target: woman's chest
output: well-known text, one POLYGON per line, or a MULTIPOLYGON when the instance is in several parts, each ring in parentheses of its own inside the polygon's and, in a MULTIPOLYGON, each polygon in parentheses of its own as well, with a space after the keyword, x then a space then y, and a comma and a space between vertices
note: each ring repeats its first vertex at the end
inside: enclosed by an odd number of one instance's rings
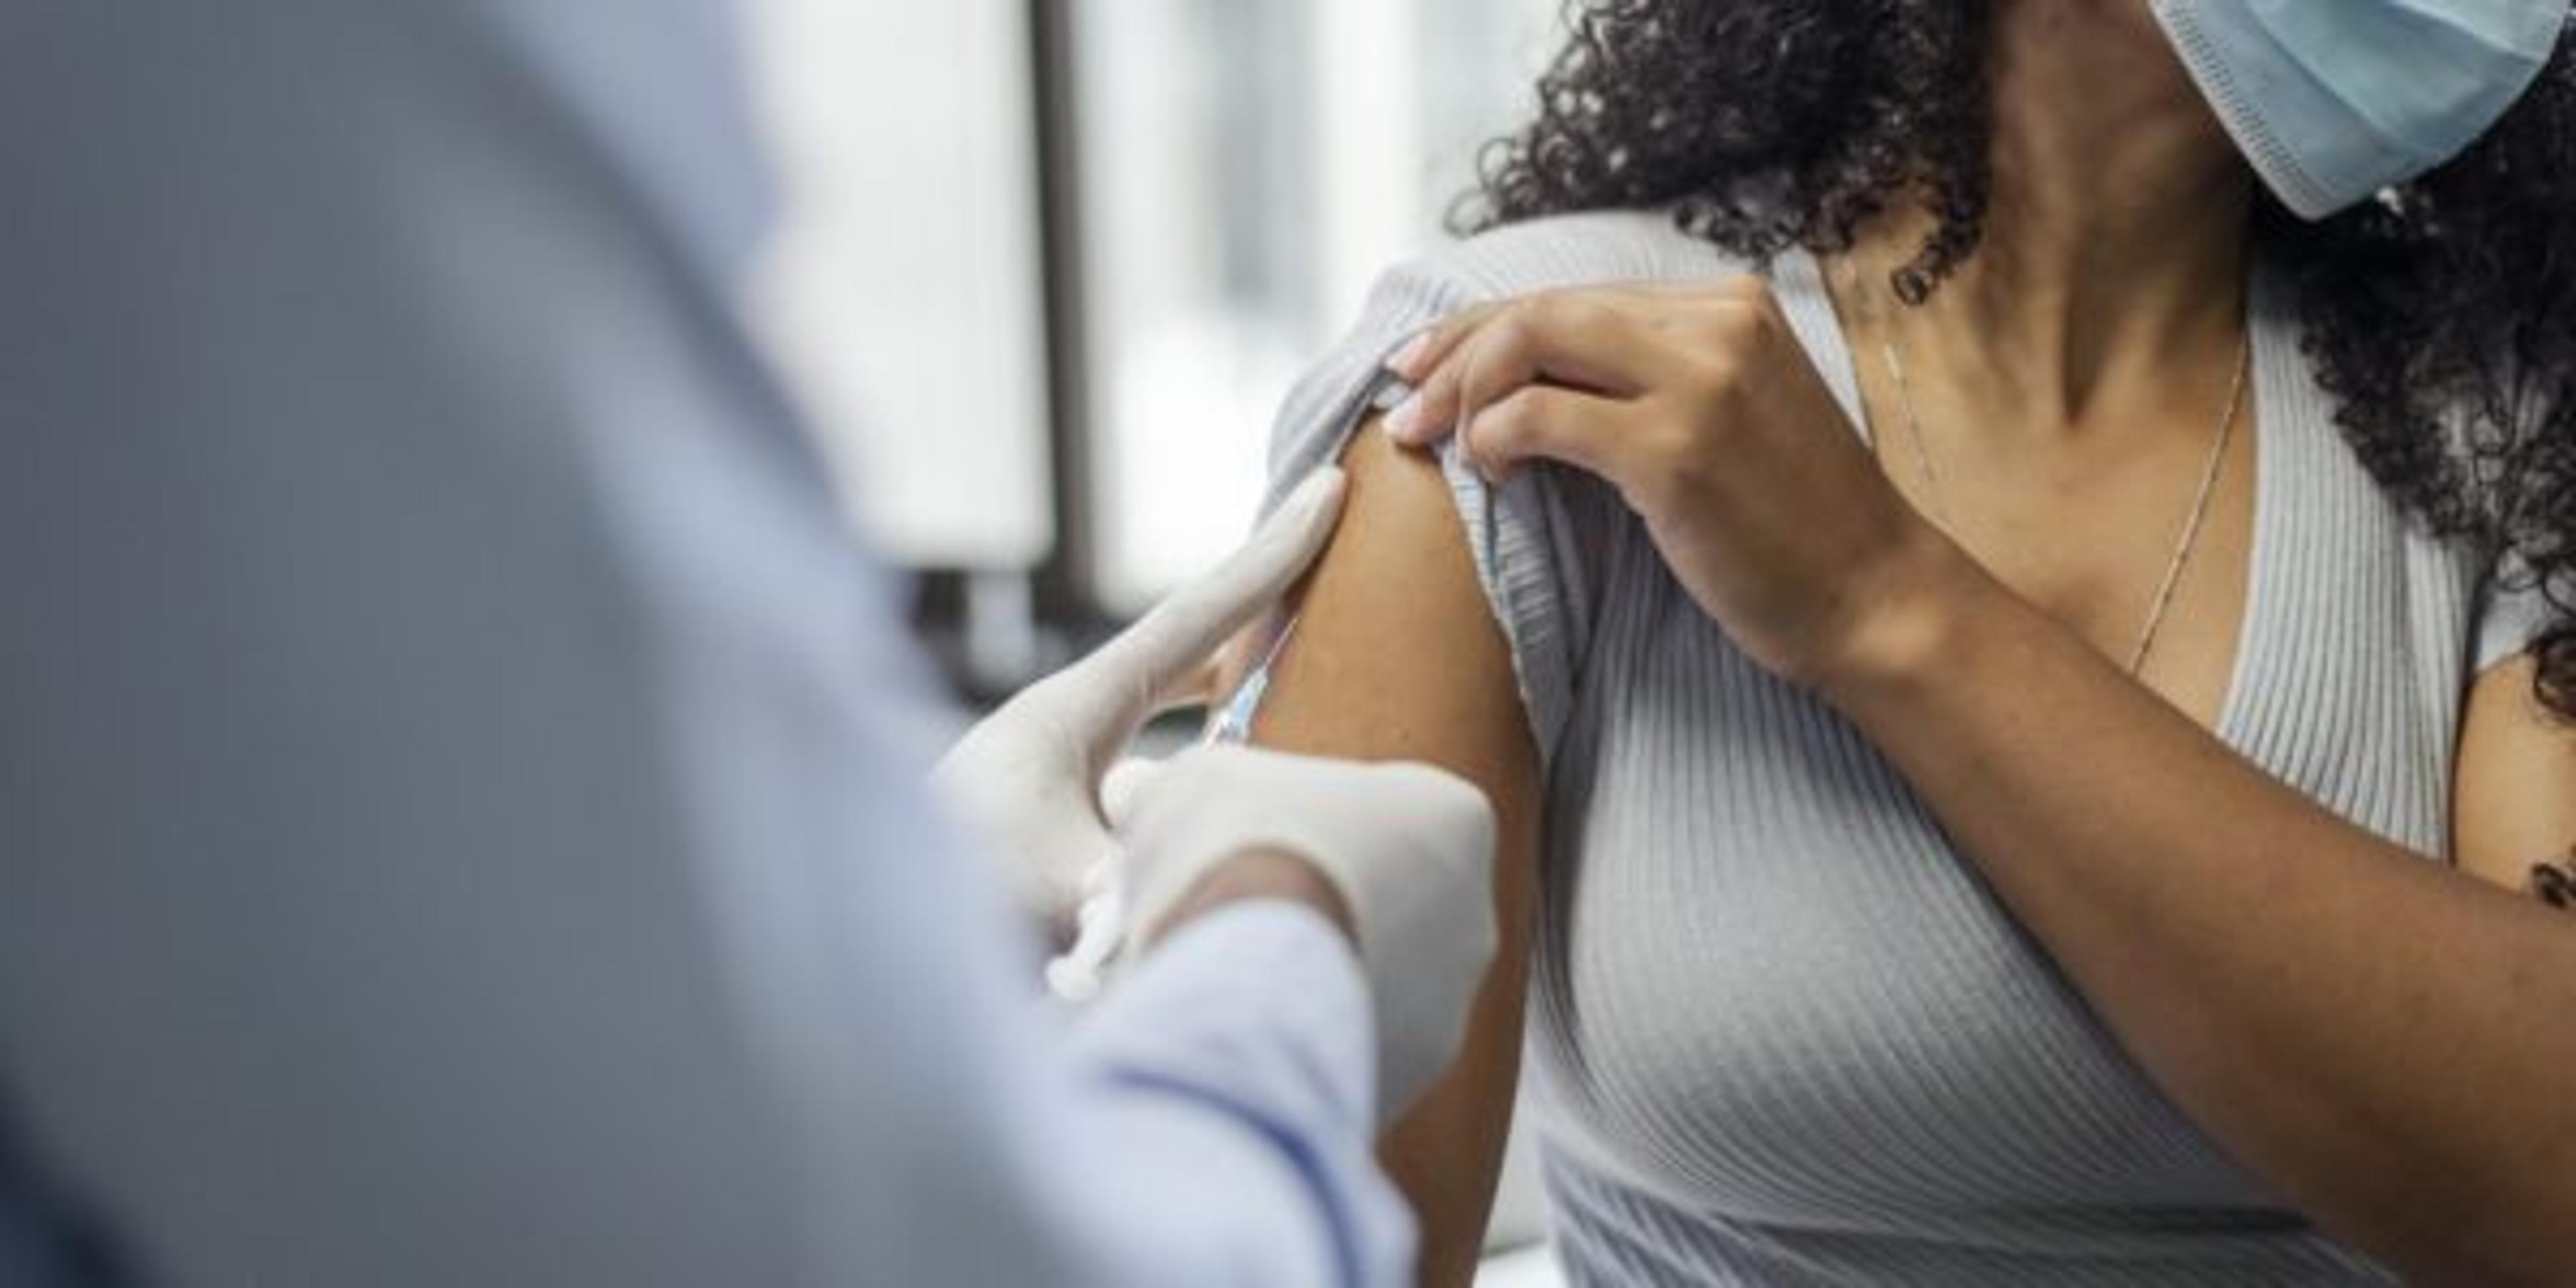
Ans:
MULTIPOLYGON (((1931 814, 1859 733, 1817 701, 1762 674, 1647 564, 1603 599, 1575 715, 1551 781, 1546 895, 1534 1002, 1539 1066, 1559 1123, 1637 1176, 1747 1217, 1796 1220, 1888 1210, 2090 1204, 2128 1208, 2256 1206, 2261 1196, 2154 1088, 1943 836, 1931 814)), ((2455 704, 2438 700, 2447 679, 2425 657, 2467 636, 2469 597, 2439 562, 2410 568, 2403 540, 2374 558, 2267 570, 2248 613, 2290 616, 2250 618, 2222 729, 2261 764, 2351 818, 2422 850, 2440 847, 2455 704)))

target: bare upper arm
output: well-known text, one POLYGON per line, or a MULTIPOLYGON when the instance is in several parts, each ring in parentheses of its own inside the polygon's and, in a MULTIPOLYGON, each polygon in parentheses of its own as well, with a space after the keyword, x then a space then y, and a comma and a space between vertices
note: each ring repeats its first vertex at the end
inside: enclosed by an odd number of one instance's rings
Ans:
POLYGON ((1500 822, 1496 893, 1502 948, 1474 1011, 1460 1059, 1382 1141, 1381 1156, 1423 1223, 1423 1282, 1464 1284, 1472 1274, 1501 1160, 1517 1079, 1540 806, 1539 759, 1517 695, 1509 649, 1480 588, 1448 484, 1434 460, 1395 449, 1373 426, 1362 427, 1345 459, 1351 485, 1342 527, 1303 591, 1296 635, 1277 663, 1252 735, 1259 744, 1308 753, 1432 762, 1471 779, 1492 797, 1500 822))
POLYGON ((2454 851, 2461 869, 2516 890, 2525 889, 2533 864, 2563 858, 2576 843, 2576 727, 2556 722, 2538 703, 2532 692, 2533 660, 2523 656, 2490 669, 2473 686, 2463 723, 2454 799, 2454 851))

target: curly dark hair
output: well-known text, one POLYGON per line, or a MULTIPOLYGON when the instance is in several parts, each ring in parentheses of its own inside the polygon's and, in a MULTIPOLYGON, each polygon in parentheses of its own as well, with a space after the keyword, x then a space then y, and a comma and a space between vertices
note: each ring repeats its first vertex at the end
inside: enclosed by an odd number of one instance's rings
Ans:
MULTIPOLYGON (((1927 202, 1935 230, 1890 283, 1900 297, 1917 304, 1977 248, 1988 203, 1990 0, 1569 0, 1570 40, 1540 81, 1537 119, 1486 150, 1480 186, 1452 214, 1460 232, 1580 210, 1669 208, 1682 229, 1757 263, 1796 245, 1825 255, 1848 249, 1858 226, 1899 198, 1927 202)), ((2475 147, 2439 170, 2323 222, 2303 222, 2264 194, 2250 230, 2257 254, 2284 274, 2296 297, 2303 343, 2337 409, 2339 428, 2379 484, 2431 529, 2511 554, 2509 586, 2540 589, 2550 619, 2535 644, 2538 699, 2561 718, 2576 717, 2576 263, 2576 42, 2565 38, 2533 88, 2475 147)))

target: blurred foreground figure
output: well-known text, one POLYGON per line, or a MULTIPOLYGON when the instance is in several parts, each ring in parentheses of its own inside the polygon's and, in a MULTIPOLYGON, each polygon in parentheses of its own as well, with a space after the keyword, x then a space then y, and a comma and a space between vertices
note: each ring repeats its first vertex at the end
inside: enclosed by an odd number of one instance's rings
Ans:
POLYGON ((1340 500, 1327 478, 1214 580, 968 740, 945 775, 971 802, 1003 775, 1126 866, 1141 964, 1084 1022, 1058 1035, 1031 1018, 1032 955, 926 804, 928 684, 728 303, 765 217, 723 11, 688 0, 126 5, 30 0, 0 18, 0 400, 9 424, 0 508, 0 1283, 406 1285, 1391 1283, 1410 1274, 1413 1228, 1369 1155, 1377 1124, 1444 1056, 1491 943, 1485 800, 1446 774, 1229 751, 1189 755, 1100 819, 1096 778, 1158 687, 1292 579, 1322 544, 1340 500), (1371 1011, 1407 1026, 1379 1050, 1371 1011))

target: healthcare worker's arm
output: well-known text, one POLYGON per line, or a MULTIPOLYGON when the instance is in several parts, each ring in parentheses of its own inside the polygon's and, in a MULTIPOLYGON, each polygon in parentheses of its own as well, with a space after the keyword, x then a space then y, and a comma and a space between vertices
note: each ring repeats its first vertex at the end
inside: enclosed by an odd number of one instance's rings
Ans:
POLYGON ((1263 746, 1357 758, 1406 758, 1442 765, 1477 783, 1494 803, 1500 829, 1494 893, 1501 945, 1474 1010, 1465 1042, 1445 1077, 1389 1132, 1380 1152, 1422 1225, 1421 1283, 1460 1286, 1472 1280, 1493 1200, 1518 1085, 1531 922, 1535 914, 1541 799, 1537 751, 1519 701, 1508 647, 1479 586, 1451 490, 1436 463, 1394 449, 1372 419, 1354 434, 1345 461, 1352 483, 1343 526, 1305 591, 1296 635, 1277 663, 1253 731, 1263 746), (1398 647, 1396 641, 1438 640, 1438 647, 1398 647))
POLYGON ((1343 931, 1281 891, 1210 891, 1069 1049, 1040 1036, 1021 949, 922 802, 923 756, 899 708, 926 683, 729 312, 725 286, 761 222, 719 11, 681 0, 114 5, 34 0, 0 11, 0 354, 0 587, 0 1082, 34 1147, 159 1284, 1161 1284, 1382 1282, 1406 1269, 1409 1226, 1370 1164, 1369 994, 1343 931))

